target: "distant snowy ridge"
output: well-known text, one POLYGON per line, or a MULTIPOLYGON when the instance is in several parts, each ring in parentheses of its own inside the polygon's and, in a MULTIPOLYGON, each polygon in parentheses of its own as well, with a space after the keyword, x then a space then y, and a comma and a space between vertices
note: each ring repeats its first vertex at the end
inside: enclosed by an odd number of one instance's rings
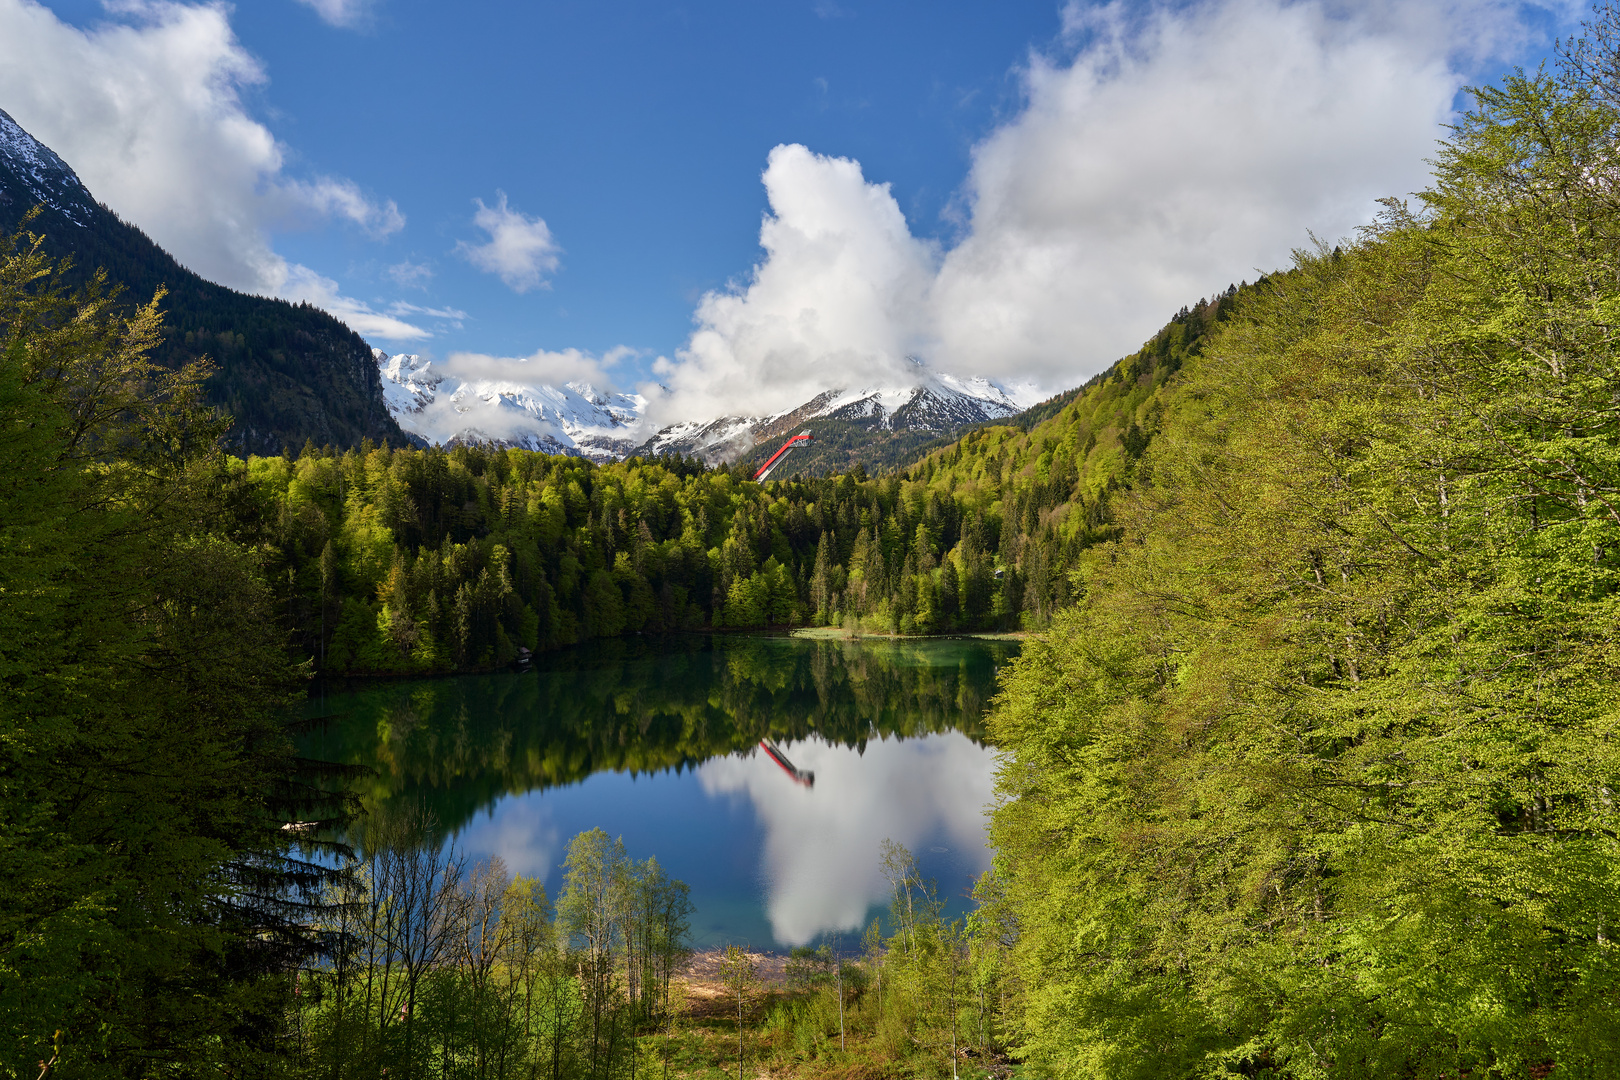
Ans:
POLYGON ((756 445, 761 418, 724 416, 712 421, 688 421, 668 426, 660 430, 648 441, 637 448, 635 452, 644 456, 671 454, 696 457, 711 465, 732 461, 747 454, 756 445))
POLYGON ((415 354, 391 355, 373 348, 388 409, 405 432, 429 444, 477 443, 585 457, 600 463, 620 459, 635 447, 647 401, 639 395, 602 392, 588 383, 572 382, 560 387, 493 379, 462 379, 415 354))
POLYGON ((5 111, 0 110, 0 159, 4 159, 36 203, 44 202, 78 225, 85 226, 92 220, 96 205, 88 190, 69 166, 57 155, 22 129, 5 111))
POLYGON ((646 437, 646 399, 640 395, 607 393, 580 381, 558 387, 506 379, 460 378, 437 363, 413 354, 392 355, 373 349, 389 411, 408 434, 426 444, 478 443, 582 456, 602 463, 635 454, 696 456, 710 465, 745 458, 760 442, 782 438, 813 420, 853 421, 878 431, 949 431, 968 424, 992 421, 1016 414, 1037 399, 1033 390, 1012 389, 984 378, 963 379, 918 368, 915 384, 830 390, 793 409, 765 416, 730 416, 672 424, 646 437))
POLYGON ((984 378, 963 379, 930 371, 918 364, 918 382, 901 386, 872 386, 851 390, 828 390, 793 410, 761 417, 727 416, 705 423, 689 422, 663 428, 636 451, 642 454, 672 453, 695 456, 710 464, 736 460, 748 454, 757 444, 785 438, 812 420, 854 421, 879 431, 935 431, 943 433, 968 424, 998 420, 1020 412, 1041 397, 1033 387, 1010 388, 984 378))
POLYGON ((1021 395, 985 378, 961 379, 948 375, 928 373, 919 384, 902 387, 870 387, 821 395, 812 404, 817 405, 814 414, 802 418, 869 419, 881 430, 947 430, 961 425, 1001 419, 1019 412, 1030 403, 1020 399, 1034 395, 1021 395))

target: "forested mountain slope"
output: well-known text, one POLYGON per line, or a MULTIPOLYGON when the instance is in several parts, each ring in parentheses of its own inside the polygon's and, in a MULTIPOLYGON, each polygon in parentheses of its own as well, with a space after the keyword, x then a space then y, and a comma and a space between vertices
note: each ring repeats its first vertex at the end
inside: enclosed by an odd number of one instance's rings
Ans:
MULTIPOLYGON (((1616 810, 1620 576, 1620 413, 1615 406, 1620 214, 1610 181, 1620 167, 1620 99, 1612 18, 1598 48, 1580 42, 1558 76, 1517 77, 1486 91, 1439 156, 1434 182, 1416 211, 1394 201, 1354 245, 1302 253, 1295 268, 1235 297, 1229 318, 1167 388, 1138 406, 1118 452, 1136 457, 1107 503, 1115 538, 1079 553, 1075 600, 1015 663, 989 725, 1008 753, 992 830, 1011 959, 1022 983, 1016 1042, 1040 1074, 1075 1077, 1609 1076, 1620 1059, 1616 810)), ((967 485, 967 450, 931 459, 967 485)), ((994 487, 996 453, 972 456, 994 487)))
POLYGON ((97 202, 67 165, 0 111, 0 234, 10 234, 33 208, 40 211, 26 227, 46 237, 46 252, 55 259, 72 256, 74 267, 65 281, 79 284, 99 269, 124 290, 123 299, 131 305, 148 302, 160 287, 167 289, 162 336, 150 354, 162 366, 177 370, 190 360, 207 355, 216 368, 206 384, 206 400, 235 418, 225 443, 238 453, 274 453, 306 443, 351 447, 367 437, 401 446, 407 440, 384 405, 378 372, 369 347, 355 332, 318 307, 245 294, 207 281, 181 266, 142 232, 97 202))
POLYGON ((1132 484, 1142 455, 1179 391, 1178 371, 1201 352, 1207 339, 1231 313, 1239 296, 1257 287, 1243 286, 1181 311, 1138 352, 1125 358, 1081 387, 1033 408, 1030 415, 1049 417, 1028 425, 990 426, 971 431, 956 443, 932 452, 904 472, 905 478, 960 504, 965 512, 996 523, 998 565, 1014 575, 1028 627, 1042 627, 1071 597, 1070 573, 1084 549, 1115 536, 1112 506, 1116 493, 1132 484))
MULTIPOLYGON (((816 439, 811 446, 794 450, 780 474, 834 475, 859 469, 863 472, 912 471, 913 465, 961 442, 970 461, 989 448, 973 449, 991 429, 1016 429, 1026 433, 1058 415, 1066 406, 1112 379, 1120 379, 1120 372, 1134 363, 1137 371, 1128 378, 1134 384, 1150 373, 1154 387, 1161 384, 1200 343, 1201 338, 1230 307, 1230 297, 1240 290, 1230 286, 1225 293, 1178 313, 1139 353, 1125 358, 1082 385, 1063 392, 1004 418, 949 427, 947 436, 933 429, 874 432, 870 425, 828 419, 809 425, 816 439)), ((1095 400, 1082 412, 1086 418, 1084 442, 1098 416, 1114 415, 1122 394, 1101 390, 1110 404, 1095 400)), ((780 438, 764 441, 745 461, 756 469, 779 447, 780 438)), ((1068 424, 1044 429, 1039 439, 1062 441, 1062 435, 1082 414, 1073 414, 1068 424)), ((798 428, 786 423, 777 434, 784 438, 798 428)), ((1132 411, 1142 402, 1139 398, 1127 407, 1132 411)), ((1128 419, 1116 435, 1129 428, 1128 419)))

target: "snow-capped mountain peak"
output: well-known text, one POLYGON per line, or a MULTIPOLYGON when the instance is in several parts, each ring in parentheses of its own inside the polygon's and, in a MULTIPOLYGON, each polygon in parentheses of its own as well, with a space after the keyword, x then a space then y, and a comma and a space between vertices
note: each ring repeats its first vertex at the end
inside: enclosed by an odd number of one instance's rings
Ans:
POLYGON ((639 395, 607 392, 582 381, 561 386, 533 385, 512 379, 461 378, 452 370, 415 354, 392 355, 373 349, 388 407, 403 429, 427 443, 477 442, 582 456, 599 461, 617 460, 634 447, 646 401, 639 395))
POLYGON ((867 420, 884 430, 945 430, 964 425, 1009 417, 1026 406, 1014 392, 984 377, 965 379, 924 370, 918 382, 908 385, 873 386, 825 393, 792 414, 794 422, 823 417, 844 420, 867 420))
POLYGON ((384 397, 391 413, 397 418, 404 414, 419 414, 434 401, 438 387, 443 382, 444 376, 433 369, 432 362, 414 354, 397 354, 392 356, 374 348, 373 355, 378 363, 384 397))
POLYGON ((1027 406, 1026 395, 983 377, 966 379, 931 371, 918 360, 913 382, 824 391, 796 408, 765 416, 730 416, 672 424, 648 437, 646 421, 647 400, 640 395, 616 393, 579 379, 559 386, 523 382, 521 365, 514 365, 509 377, 490 377, 487 368, 463 378, 449 365, 413 354, 392 355, 373 349, 389 410, 408 433, 426 443, 478 442, 584 456, 600 461, 616 460, 632 453, 694 455, 712 464, 738 460, 759 444, 815 420, 847 422, 876 433, 895 431, 945 433, 967 425, 1006 418, 1027 406))
POLYGON ((609 406, 612 401, 612 396, 599 390, 591 383, 582 381, 572 381, 564 384, 564 388, 576 394, 593 405, 602 406, 609 406))
POLYGON ((982 377, 965 379, 933 372, 915 358, 916 382, 825 391, 795 409, 763 417, 725 416, 709 422, 687 422, 663 428, 637 451, 646 454, 673 453, 694 455, 712 464, 743 457, 759 443, 779 439, 810 421, 823 420, 847 422, 876 431, 936 431, 942 434, 968 424, 998 420, 1017 413, 1038 399, 1033 389, 1012 389, 982 377))

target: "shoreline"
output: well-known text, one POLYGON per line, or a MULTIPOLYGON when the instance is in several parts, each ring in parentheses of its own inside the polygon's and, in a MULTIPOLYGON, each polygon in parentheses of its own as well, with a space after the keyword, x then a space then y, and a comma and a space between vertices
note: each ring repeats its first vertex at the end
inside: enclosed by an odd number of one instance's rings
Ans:
POLYGON ((988 640, 1023 641, 1036 637, 1041 631, 1022 630, 1014 631, 972 631, 931 634, 907 634, 872 632, 828 626, 824 627, 804 627, 790 630, 787 636, 815 640, 856 640, 864 638, 872 638, 888 641, 965 639, 988 640))
MULTIPOLYGON (((637 633, 593 640, 600 641, 630 640, 634 638, 691 635, 711 636, 724 635, 798 638, 806 640, 855 641, 866 639, 889 642, 964 639, 996 641, 1026 641, 1039 635, 1042 631, 994 631, 929 634, 897 634, 851 630, 841 627, 794 627, 780 625, 760 628, 717 628, 707 627, 652 633, 637 633)), ((517 674, 539 669, 533 663, 542 657, 586 644, 580 643, 531 655, 530 664, 512 663, 488 667, 426 672, 373 672, 369 671, 313 672, 308 683, 311 690, 323 683, 330 685, 351 681, 370 682, 409 681, 511 672, 517 674)))

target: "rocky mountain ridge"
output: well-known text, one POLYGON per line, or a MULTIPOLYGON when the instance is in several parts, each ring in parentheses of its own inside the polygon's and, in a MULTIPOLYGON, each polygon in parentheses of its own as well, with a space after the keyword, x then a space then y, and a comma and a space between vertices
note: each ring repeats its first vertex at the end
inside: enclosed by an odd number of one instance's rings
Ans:
POLYGON ((818 472, 817 462, 842 465, 851 456, 858 460, 868 446, 896 440, 919 445, 934 438, 946 437, 969 426, 1004 419, 1018 413, 1036 397, 1030 390, 1013 390, 985 378, 964 379, 931 371, 918 363, 914 384, 827 390, 792 410, 763 417, 728 416, 700 424, 673 425, 659 431, 636 451, 642 454, 672 453, 695 456, 711 464, 768 456, 782 440, 808 426, 815 434, 834 433, 842 453, 836 456, 809 448, 796 452, 795 465, 818 472))

